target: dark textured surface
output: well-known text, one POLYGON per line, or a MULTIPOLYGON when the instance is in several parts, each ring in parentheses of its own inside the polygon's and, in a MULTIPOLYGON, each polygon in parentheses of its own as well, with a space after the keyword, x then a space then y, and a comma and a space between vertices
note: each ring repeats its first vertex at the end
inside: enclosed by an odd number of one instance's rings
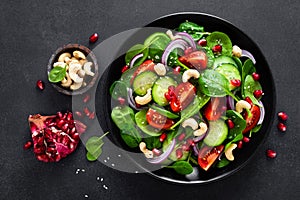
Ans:
POLYGON ((0 64, 1 87, 0 124, 1 135, 0 150, 0 199, 85 199, 84 195, 88 194, 90 199, 160 199, 164 198, 183 199, 193 198, 218 199, 300 199, 299 138, 299 74, 299 52, 300 18, 298 14, 300 3, 296 1, 267 1, 251 0, 222 2, 213 0, 191 1, 184 3, 180 1, 124 1, 108 0, 98 1, 94 0, 84 1, 52 1, 47 3, 43 1, 10 1, 2 0, 0 8, 0 53, 1 57, 0 64), (142 26, 158 17, 180 11, 195 11, 209 13, 221 17, 230 21, 242 30, 256 42, 264 54, 270 66, 275 80, 277 95, 277 105, 276 112, 283 110, 289 114, 288 131, 284 134, 278 132, 276 128, 277 119, 273 122, 273 127, 267 140, 247 166, 237 173, 221 181, 205 185, 177 185, 163 182, 145 174, 129 174, 120 172, 107 167, 98 162, 92 163, 86 162, 84 146, 80 145, 75 153, 58 163, 52 164, 46 164, 39 162, 34 158, 32 150, 24 151, 22 146, 30 137, 27 122, 27 114, 40 113, 51 114, 59 110, 71 109, 71 98, 58 93, 47 81, 46 68, 49 57, 58 47, 68 43, 78 43, 89 46, 88 38, 91 33, 97 32, 101 35, 98 43, 112 35, 131 28, 142 26), (276 150, 278 154, 277 159, 271 160, 266 158, 265 151, 268 147, 276 150), (42 93, 35 88, 35 81, 42 78, 46 83, 46 88, 42 93), (78 168, 85 169, 85 173, 74 174, 78 168), (103 182, 95 180, 98 176, 104 178, 103 182), (108 185, 108 190, 103 189, 103 184, 108 185))

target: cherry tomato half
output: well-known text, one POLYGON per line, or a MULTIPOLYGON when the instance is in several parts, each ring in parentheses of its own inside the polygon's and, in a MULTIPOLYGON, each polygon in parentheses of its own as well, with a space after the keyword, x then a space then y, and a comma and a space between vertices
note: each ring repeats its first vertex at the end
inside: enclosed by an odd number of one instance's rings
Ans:
POLYGON ((208 59, 206 53, 203 51, 195 51, 185 55, 181 56, 179 59, 179 61, 186 65, 190 67, 192 67, 198 70, 202 70, 206 68, 207 66, 208 59))
POLYGON ((199 150, 198 159, 198 163, 200 167, 206 171, 207 171, 216 160, 223 150, 224 149, 224 145, 222 145, 215 147, 205 146, 199 150))
POLYGON ((153 127, 161 130, 162 129, 169 129, 173 124, 174 126, 174 121, 170 119, 165 116, 162 115, 158 112, 153 109, 150 108, 147 112, 146 117, 146 119, 149 125, 153 127))
POLYGON ((133 81, 137 75, 145 71, 154 71, 154 69, 155 63, 151 60, 147 60, 145 61, 137 68, 133 74, 130 82, 131 82, 132 85, 133 81))
POLYGON ((207 120, 218 120, 224 112, 226 107, 226 98, 224 97, 212 97, 210 101, 205 108, 204 112, 204 116, 205 116, 207 120))
POLYGON ((244 118, 246 121, 246 127, 243 131, 243 133, 245 133, 249 131, 254 128, 257 124, 259 120, 260 116, 260 108, 258 106, 253 104, 250 110, 251 114, 251 116, 249 117, 247 112, 245 112, 244 117, 244 118))
POLYGON ((196 92, 196 87, 192 84, 188 82, 184 83, 181 83, 176 87, 174 92, 175 94, 175 98, 172 99, 170 105, 171 108, 173 112, 178 112, 182 110, 188 106, 191 103, 195 96, 196 92))

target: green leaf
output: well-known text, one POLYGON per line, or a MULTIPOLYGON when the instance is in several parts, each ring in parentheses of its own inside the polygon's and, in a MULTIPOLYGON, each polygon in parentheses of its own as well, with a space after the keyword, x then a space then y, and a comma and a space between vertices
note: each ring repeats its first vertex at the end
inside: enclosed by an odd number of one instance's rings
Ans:
POLYGON ((258 101, 254 96, 254 94, 253 94, 255 90, 261 90, 262 88, 259 82, 254 80, 252 76, 253 75, 247 75, 245 78, 243 90, 243 96, 244 98, 248 96, 254 104, 260 106, 261 108, 261 104, 258 101))
POLYGON ((146 137, 148 138, 144 138, 144 140, 146 144, 147 149, 151 149, 149 150, 156 148, 156 149, 160 149, 162 146, 162 144, 159 139, 161 137, 146 137))
POLYGON ((242 133, 242 132, 246 127, 246 122, 243 118, 241 114, 233 110, 227 110, 226 112, 226 116, 233 121, 234 125, 235 125, 234 128, 230 129, 229 128, 229 132, 228 139, 232 139, 238 135, 242 133))
POLYGON ((121 136, 124 142, 131 148, 133 148, 138 147, 140 142, 141 142, 141 138, 133 136, 131 133, 124 130, 121 130, 121 136))
POLYGON ((185 161, 178 161, 176 162, 172 165, 171 166, 167 166, 167 168, 172 168, 178 173, 182 175, 184 175, 189 174, 193 172, 193 168, 191 164, 185 161))
POLYGON ((149 47, 142 44, 137 44, 133 46, 127 51, 127 52, 125 56, 125 62, 128 66, 129 65, 132 59, 137 55, 141 53, 143 54, 143 57, 138 59, 134 64, 134 66, 137 66, 143 63, 143 61, 147 58, 149 49, 147 48, 149 47))
POLYGON ((243 134, 241 133, 239 134, 232 140, 225 145, 225 150, 223 151, 226 151, 232 143, 237 142, 243 139, 243 134))
POLYGON ((207 42, 207 46, 211 48, 212 48, 216 45, 218 45, 218 44, 222 46, 222 55, 232 56, 232 43, 230 39, 227 34, 226 34, 222 32, 214 31, 216 32, 213 32, 206 38, 207 42))
POLYGON ((156 62, 160 62, 161 60, 162 55, 166 47, 169 43, 171 40, 169 37, 169 36, 162 32, 158 32, 154 33, 147 38, 144 43, 145 46, 149 46, 149 52, 148 56, 156 62))
POLYGON ((98 159, 91 154, 92 153, 87 152, 86 155, 87 160, 90 161, 95 161, 98 159))
POLYGON ((99 137, 100 136, 94 136, 90 137, 86 143, 86 146, 87 152, 86 156, 89 161, 93 161, 97 159, 102 153, 102 147, 104 144, 103 140, 102 140, 104 136, 105 136, 109 133, 108 132, 106 133, 99 137))
POLYGON ((226 166, 231 162, 225 158, 223 158, 217 163, 216 167, 218 168, 222 168, 226 166))
POLYGON ((127 97, 127 88, 124 82, 120 81, 115 81, 111 86, 109 92, 110 90, 110 95, 111 95, 113 99, 117 100, 120 97, 127 97))
POLYGON ((48 76, 48 80, 53 83, 56 83, 61 81, 65 78, 66 74, 66 65, 65 67, 57 66, 55 67, 49 72, 48 76))

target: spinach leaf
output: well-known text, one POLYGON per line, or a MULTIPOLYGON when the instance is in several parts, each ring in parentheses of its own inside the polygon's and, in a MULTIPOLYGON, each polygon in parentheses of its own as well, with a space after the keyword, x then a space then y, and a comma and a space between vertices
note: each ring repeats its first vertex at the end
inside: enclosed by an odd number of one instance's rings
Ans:
POLYGON ((186 21, 186 22, 181 23, 179 26, 178 31, 181 32, 185 32, 190 34, 195 41, 198 41, 200 39, 204 36, 210 34, 206 32, 204 32, 204 27, 199 25, 195 23, 186 21))
POLYGON ((222 32, 214 31, 216 32, 212 32, 206 39, 207 41, 207 45, 209 48, 213 48, 216 45, 221 45, 222 47, 222 55, 232 56, 232 43, 230 39, 227 34, 226 34, 222 32))
POLYGON ((252 76, 253 75, 247 75, 244 82, 243 92, 243 96, 244 98, 248 96, 252 101, 255 105, 257 105, 261 107, 261 105, 258 101, 254 96, 253 92, 256 90, 261 90, 262 88, 259 82, 254 80, 252 76))
POLYGON ((159 137, 146 137, 148 138, 144 138, 145 144, 146 142, 147 149, 155 149, 153 148, 160 149, 162 145, 163 144, 159 141, 159 137))
POLYGON ((56 83, 63 80, 65 78, 66 74, 66 65, 65 67, 57 66, 55 67, 50 71, 48 76, 48 80, 53 83, 56 83))
POLYGON ((242 81, 244 81, 247 75, 251 75, 252 73, 256 71, 255 67, 251 59, 247 59, 244 63, 244 65, 242 67, 242 81))
POLYGON ((129 65, 134 56, 135 56, 141 53, 143 54, 143 57, 138 59, 134 64, 134 66, 137 66, 143 63, 143 61, 147 58, 148 54, 149 51, 148 46, 146 46, 142 44, 137 44, 133 46, 127 51, 127 52, 125 56, 125 61, 126 65, 129 65))
POLYGON ((140 111, 135 114, 135 120, 137 125, 142 131, 148 135, 153 136, 157 136, 161 135, 162 131, 158 130, 153 128, 152 126, 148 125, 148 123, 146 119, 146 115, 147 111, 146 109, 140 111))
POLYGON ((237 102, 238 100, 231 92, 229 88, 228 81, 226 77, 220 73, 214 70, 208 69, 207 69, 200 75, 199 80, 200 88, 203 93, 211 97, 222 97, 228 95, 232 96, 237 102))
POLYGON ((246 122, 243 118, 241 114, 233 110, 227 110, 226 112, 226 116, 232 120, 235 126, 231 129, 229 129, 228 139, 232 139, 238 135, 242 133, 246 126, 246 122))
POLYGON ((86 155, 88 160, 91 161, 95 161, 102 153, 102 146, 104 145, 103 138, 104 137, 109 133, 107 131, 106 133, 99 137, 100 136, 94 136, 90 137, 86 143, 87 155, 86 155))
POLYGON ((243 134, 241 133, 239 134, 232 140, 225 145, 225 147, 224 151, 226 151, 232 143, 237 142, 243 139, 243 134))
POLYGON ((162 55, 166 47, 169 43, 171 40, 167 34, 161 32, 157 32, 155 33, 154 33, 147 38, 144 43, 145 46, 149 46, 149 52, 148 56, 156 62, 160 62, 161 60, 162 55))
POLYGON ((172 168, 178 173, 182 175, 184 175, 189 174, 193 172, 193 168, 191 164, 189 162, 185 161, 178 161, 174 163, 174 164, 170 166, 165 166, 168 168, 172 168))
POLYGON ((128 146, 131 148, 133 148, 138 147, 140 142, 141 142, 141 138, 139 137, 134 136, 131 132, 127 132, 127 130, 121 130, 121 136, 123 140, 126 144, 128 146))
POLYGON ((226 166, 231 162, 225 158, 223 158, 217 163, 216 167, 218 168, 222 168, 226 166))
POLYGON ((127 88, 124 82, 120 81, 115 81, 111 86, 109 90, 110 94, 112 97, 112 98, 116 100, 120 97, 127 97, 127 88))

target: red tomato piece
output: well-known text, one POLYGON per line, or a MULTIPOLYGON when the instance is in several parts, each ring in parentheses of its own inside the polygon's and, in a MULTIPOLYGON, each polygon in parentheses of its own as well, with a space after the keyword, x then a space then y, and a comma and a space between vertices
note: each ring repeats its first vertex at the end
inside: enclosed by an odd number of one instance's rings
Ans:
POLYGON ((200 167, 206 171, 209 169, 216 160, 223 150, 224 149, 224 145, 219 145, 221 146, 213 147, 205 146, 199 150, 198 159, 198 163, 200 167))
POLYGON ((157 112, 153 109, 150 108, 147 112, 146 117, 146 119, 149 125, 153 127, 161 130, 162 129, 168 129, 173 125, 176 123, 174 121, 170 119, 165 116, 164 116, 157 112))
POLYGON ((253 104, 250 110, 251 114, 251 117, 250 115, 249 117, 247 112, 244 113, 244 118, 246 121, 246 127, 243 131, 243 133, 245 133, 249 131, 254 128, 257 124, 259 120, 260 116, 260 110, 258 106, 253 104))
POLYGON ((193 100, 195 96, 196 92, 196 87, 192 84, 188 82, 184 83, 181 83, 176 87, 174 92, 175 94, 175 98, 172 99, 170 105, 171 108, 173 112, 178 112, 182 110, 188 106, 193 100))
POLYGON ((213 120, 211 121, 217 120, 221 117, 225 110, 226 106, 226 98, 224 97, 212 97, 210 101, 205 108, 204 112, 204 116, 205 116, 207 120, 213 120))
POLYGON ((187 55, 184 55, 179 58, 179 61, 186 65, 190 67, 192 67, 198 70, 203 70, 207 67, 208 59, 206 53, 203 51, 194 51, 187 55))

